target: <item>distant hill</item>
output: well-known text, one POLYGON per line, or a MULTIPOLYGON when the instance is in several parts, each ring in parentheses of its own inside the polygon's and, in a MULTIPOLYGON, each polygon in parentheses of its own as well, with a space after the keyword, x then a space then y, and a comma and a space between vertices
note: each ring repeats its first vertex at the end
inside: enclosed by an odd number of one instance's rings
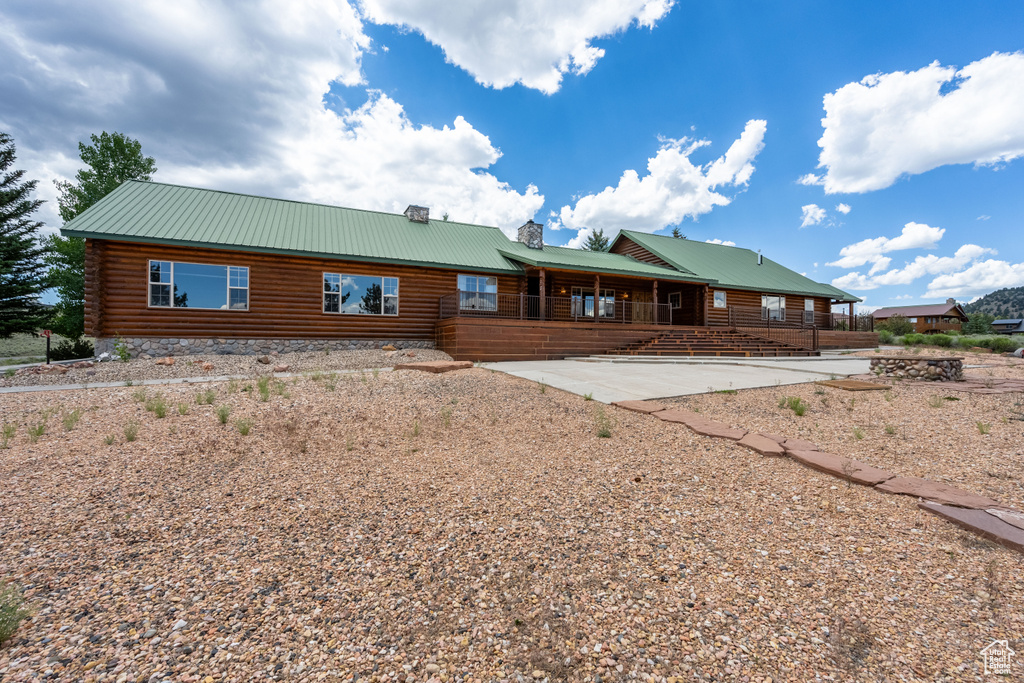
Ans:
POLYGON ((993 315, 996 319, 1011 318, 1024 318, 1024 287, 1016 287, 997 290, 980 298, 974 302, 963 306, 967 313, 983 312, 993 315))

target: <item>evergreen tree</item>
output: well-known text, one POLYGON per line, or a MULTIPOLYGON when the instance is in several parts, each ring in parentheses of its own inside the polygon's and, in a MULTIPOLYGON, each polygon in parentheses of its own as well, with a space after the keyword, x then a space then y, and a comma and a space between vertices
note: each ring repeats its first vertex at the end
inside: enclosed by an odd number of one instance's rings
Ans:
POLYGON ((0 132, 0 338, 7 338, 17 332, 34 332, 46 319, 46 309, 38 299, 46 284, 46 273, 42 258, 45 251, 38 234, 42 224, 31 217, 43 201, 30 198, 38 181, 23 181, 24 171, 10 169, 17 155, 13 140, 8 134, 0 132))
POLYGON ((607 251, 610 245, 610 241, 608 237, 603 234, 603 229, 599 229, 592 232, 587 238, 582 247, 583 250, 598 251, 607 251))
MULTIPOLYGON (((76 172, 76 182, 54 181, 60 193, 58 201, 60 216, 67 223, 96 203, 127 180, 149 180, 156 170, 154 158, 143 156, 140 142, 120 133, 91 135, 91 145, 79 142, 80 157, 87 167, 76 172)), ((49 251, 45 262, 50 266, 50 282, 57 290, 59 299, 51 325, 52 329, 65 337, 76 339, 84 333, 84 239, 51 235, 47 244, 49 251)))
POLYGON ((681 232, 677 225, 676 227, 673 228, 671 233, 672 237, 680 239, 687 239, 687 236, 681 232))

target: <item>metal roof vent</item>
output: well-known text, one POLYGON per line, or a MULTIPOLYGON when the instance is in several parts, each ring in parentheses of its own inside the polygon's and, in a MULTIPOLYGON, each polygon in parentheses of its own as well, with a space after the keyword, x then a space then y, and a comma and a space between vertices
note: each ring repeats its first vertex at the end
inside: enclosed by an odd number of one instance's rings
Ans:
POLYGON ((409 205, 404 212, 404 214, 410 222, 429 223, 429 208, 415 205, 409 205))
POLYGON ((757 262, 759 266, 764 264, 763 263, 763 257, 759 249, 757 256, 757 262))
POLYGON ((534 223, 532 219, 518 229, 518 241, 533 249, 543 249, 543 224, 534 223))

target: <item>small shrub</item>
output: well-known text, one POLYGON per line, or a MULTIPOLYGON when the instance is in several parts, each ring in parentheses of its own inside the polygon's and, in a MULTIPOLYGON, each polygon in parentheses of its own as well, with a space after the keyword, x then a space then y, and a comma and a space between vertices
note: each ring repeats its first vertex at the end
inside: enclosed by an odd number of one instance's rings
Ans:
POLYGON ((55 361, 74 360, 89 358, 93 357, 95 352, 93 344, 83 338, 73 340, 64 340, 51 349, 50 355, 50 359, 55 361))
POLYGON ((269 376, 261 376, 257 381, 257 387, 260 397, 260 401, 265 402, 269 400, 270 394, 270 380, 269 376))
POLYGON ((451 424, 452 410, 450 407, 444 407, 441 411, 442 420, 445 428, 449 428, 451 424))
POLYGON ((785 399, 786 403, 784 404, 798 416, 802 416, 806 413, 807 405, 800 397, 789 397, 785 399))
POLYGON ((179 403, 177 407, 178 409, 178 414, 182 416, 186 415, 188 412, 188 403, 179 403))
POLYGON ((138 436, 139 428, 139 423, 133 419, 124 425, 123 431, 126 441, 130 442, 134 442, 138 436))
POLYGON ((896 431, 895 427, 889 424, 886 424, 884 428, 885 433, 888 435, 894 435, 896 431))
POLYGON ((592 391, 591 393, 587 393, 583 395, 583 399, 586 401, 591 401, 593 400, 593 396, 592 391))
POLYGON ((976 423, 979 434, 986 435, 990 433, 991 425, 980 421, 976 423))
POLYGON ((852 430, 853 435, 856 440, 861 440, 865 437, 865 432, 859 427, 855 426, 852 430))
POLYGON ((236 420, 235 425, 239 432, 243 436, 247 436, 250 432, 252 425, 252 419, 248 418, 244 418, 242 419, 236 420))
POLYGON ((954 339, 947 334, 932 334, 930 340, 933 345, 941 347, 949 347, 953 345, 954 339))
POLYGON ((227 390, 228 393, 237 393, 240 385, 240 382, 236 379, 232 379, 228 381, 227 390))
POLYGON ((45 434, 46 430, 46 424, 45 420, 28 429, 29 439, 31 443, 36 443, 41 436, 45 434))
POLYGON ((914 326, 905 316, 895 315, 878 323, 876 326, 879 331, 886 331, 895 336, 902 336, 913 332, 914 326))
POLYGON ((82 414, 81 410, 75 409, 69 413, 65 414, 62 419, 66 431, 72 431, 80 419, 82 414))
POLYGON ((928 405, 933 408, 940 408, 944 405, 944 401, 942 397, 935 395, 931 395, 928 399, 928 405))
POLYGON ((226 424, 230 415, 231 410, 230 406, 226 405, 222 405, 217 408, 216 412, 218 420, 222 424, 226 424))
POLYGON ((879 339, 879 343, 888 345, 893 343, 895 339, 895 335, 891 331, 882 329, 878 333, 879 339))
POLYGON ((114 348, 114 352, 122 362, 126 363, 130 361, 131 355, 127 342, 123 337, 118 336, 114 348))
POLYGON ((372 374, 375 379, 377 379, 379 375, 379 370, 378 368, 374 368, 372 371, 372 374))
POLYGON ((547 393, 546 392, 547 384, 542 381, 538 383, 539 390, 541 394, 547 393))
POLYGON ((197 393, 196 402, 199 405, 212 405, 216 397, 216 393, 214 389, 209 389, 204 392, 197 393))
POLYGON ((919 333, 911 333, 903 335, 902 343, 906 346, 919 346, 927 343, 927 336, 919 333))
POLYGON ((412 432, 412 437, 418 437, 421 432, 421 426, 418 420, 414 420, 412 432))
POLYGON ((23 594, 20 587, 12 582, 0 585, 0 643, 5 642, 11 638, 23 620, 31 615, 31 610, 26 607, 23 594))
POLYGON ((143 403, 147 400, 147 393, 144 388, 140 388, 132 393, 132 397, 136 402, 143 403))
POLYGON ((104 436, 104 445, 110 446, 114 444, 116 440, 116 436, 112 434, 104 436))

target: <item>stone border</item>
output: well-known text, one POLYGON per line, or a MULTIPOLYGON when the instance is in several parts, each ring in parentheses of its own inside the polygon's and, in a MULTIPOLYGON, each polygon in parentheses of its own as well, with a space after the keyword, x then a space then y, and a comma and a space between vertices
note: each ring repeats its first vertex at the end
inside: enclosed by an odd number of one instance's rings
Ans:
MULTIPOLYGON (((269 339, 154 337, 144 338, 122 338, 132 358, 148 355, 152 357, 198 355, 265 355, 274 352, 281 354, 293 352, 326 351, 377 350, 389 345, 399 349, 435 349, 434 341, 410 340, 319 339, 269 339)), ((97 356, 104 352, 116 357, 116 346, 120 339, 114 338, 97 338, 95 342, 95 352, 97 356)))
POLYGON ((932 381, 963 381, 963 357, 882 356, 870 358, 870 372, 878 376, 927 380, 932 381))
POLYGON ((852 483, 870 486, 880 492, 918 497, 922 508, 946 518, 962 527, 1014 550, 1024 553, 1024 546, 1021 542, 1023 531, 1014 522, 1024 523, 1024 513, 1004 505, 992 499, 929 480, 913 477, 902 477, 859 461, 822 451, 814 443, 801 439, 789 439, 777 435, 756 433, 711 420, 697 413, 651 401, 621 401, 611 405, 671 422, 683 424, 698 434, 735 441, 739 445, 765 456, 787 456, 808 467, 852 483), (984 518, 970 513, 982 513, 984 518), (969 517, 972 523, 965 522, 969 517))

